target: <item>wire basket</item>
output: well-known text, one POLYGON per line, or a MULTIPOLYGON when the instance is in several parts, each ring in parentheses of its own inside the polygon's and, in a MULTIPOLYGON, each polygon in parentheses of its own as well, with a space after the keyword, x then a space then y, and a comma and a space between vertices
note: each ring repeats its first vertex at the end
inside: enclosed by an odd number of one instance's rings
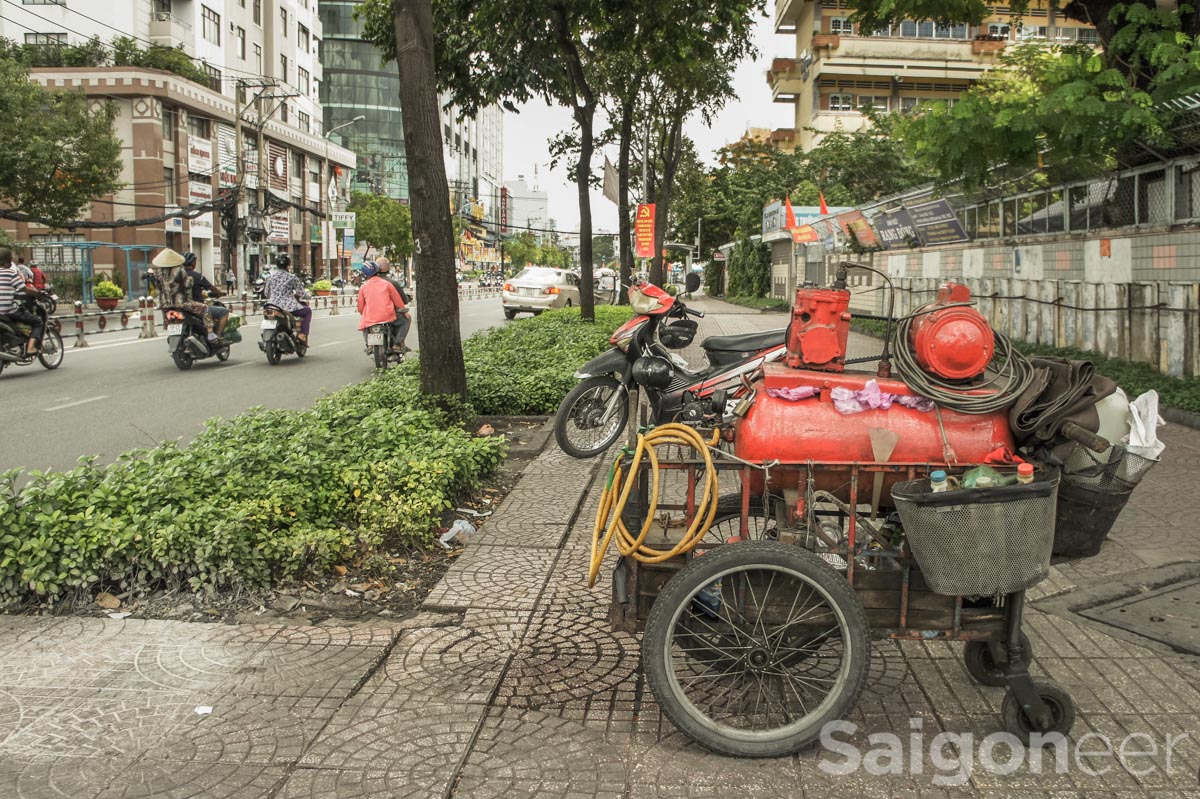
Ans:
POLYGON ((1016 592, 1032 587, 1048 576, 1054 532, 1058 475, 1052 470, 1039 470, 1033 483, 946 491, 933 494, 928 478, 896 484, 891 493, 903 525, 905 536, 927 583, 936 593, 954 596, 986 596, 1016 592))
POLYGON ((1053 552, 1064 557, 1089 557, 1097 554, 1137 485, 1145 475, 1158 461, 1130 452, 1119 446, 1114 446, 1102 453, 1096 453, 1076 443, 1064 462, 1056 512, 1056 523, 1053 552))

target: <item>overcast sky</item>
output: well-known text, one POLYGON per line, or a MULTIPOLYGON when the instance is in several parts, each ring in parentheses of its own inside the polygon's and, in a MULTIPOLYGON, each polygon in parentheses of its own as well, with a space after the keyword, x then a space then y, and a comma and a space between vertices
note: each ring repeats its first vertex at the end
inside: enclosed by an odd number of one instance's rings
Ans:
MULTIPOLYGON (((744 60, 736 71, 734 81, 735 94, 708 129, 698 117, 688 121, 685 131, 697 144, 701 157, 711 163, 718 148, 741 137, 747 127, 792 127, 794 120, 791 105, 773 103, 765 74, 772 57, 793 56, 794 37, 773 34, 773 18, 764 16, 756 27, 757 60, 744 60)), ((565 166, 549 171, 548 138, 573 125, 570 112, 562 108, 551 108, 540 102, 523 105, 519 114, 506 113, 504 119, 504 172, 506 181, 523 174, 531 184, 535 163, 538 168, 538 186, 549 194, 549 212, 561 231, 578 231, 579 214, 575 186, 568 182, 565 166)), ((592 198, 593 227, 595 231, 615 232, 617 228, 616 206, 595 191, 592 198)), ((594 157, 593 172, 600 175, 605 154, 598 151, 594 157)), ((615 164, 618 150, 614 145, 607 148, 609 157, 615 164)), ((608 122, 598 117, 596 128, 600 129, 608 122)))

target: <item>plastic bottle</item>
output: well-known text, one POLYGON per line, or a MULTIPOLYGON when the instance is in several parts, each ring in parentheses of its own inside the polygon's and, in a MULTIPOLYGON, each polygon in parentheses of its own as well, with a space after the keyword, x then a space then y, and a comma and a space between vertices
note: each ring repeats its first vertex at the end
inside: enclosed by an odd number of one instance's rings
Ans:
POLYGON ((1024 463, 1018 465, 1017 472, 1017 484, 1031 484, 1034 480, 1034 468, 1032 464, 1024 463))
POLYGON ((931 471, 930 478, 931 492, 938 493, 946 491, 950 488, 947 478, 946 472, 942 470, 931 471))
POLYGON ((1002 484, 1003 476, 996 470, 989 466, 983 465, 968 470, 962 477, 962 488, 985 487, 995 486, 1002 484), (990 481, 987 486, 979 486, 977 480, 985 477, 990 481))
POLYGON ((995 485, 994 479, 988 475, 981 474, 977 476, 972 487, 980 489, 990 488, 995 485))

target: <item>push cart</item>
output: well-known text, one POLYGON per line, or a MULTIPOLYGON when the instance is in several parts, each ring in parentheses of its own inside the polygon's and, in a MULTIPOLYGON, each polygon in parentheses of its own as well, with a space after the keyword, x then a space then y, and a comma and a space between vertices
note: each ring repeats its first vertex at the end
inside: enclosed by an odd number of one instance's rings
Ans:
POLYGON ((740 462, 693 455, 656 461, 663 478, 674 472, 680 501, 646 507, 656 475, 641 471, 624 507, 623 526, 642 536, 637 552, 621 556, 614 570, 610 621, 616 629, 643 631, 642 660, 648 682, 665 715, 685 734, 716 752, 740 757, 770 757, 792 753, 818 738, 824 724, 845 717, 855 705, 867 679, 872 638, 965 642, 965 669, 980 684, 1007 688, 1001 711, 1004 729, 1031 744, 1070 732, 1075 705, 1060 685, 1030 676, 1031 645, 1022 628, 1026 588, 1044 577, 1049 565, 1057 474, 1047 469, 1013 498, 988 497, 979 489, 932 495, 940 505, 919 505, 930 497, 925 479, 939 464, 840 462, 740 462), (934 536, 963 523, 976 526, 959 537, 981 539, 991 551, 953 554, 953 541, 921 537, 926 550, 932 543, 943 557, 931 559, 940 573, 926 575, 915 552, 922 512, 935 517, 934 536), (698 496, 713 473, 738 472, 742 490, 716 498, 698 496), (689 552, 655 558, 646 553, 669 553, 694 526, 698 512, 710 522, 689 552), (900 523, 890 509, 916 498, 918 507, 900 523), (791 483, 790 487, 760 491, 764 469, 772 473, 770 485, 791 483), (1042 522, 1040 530, 1021 529, 1042 522))

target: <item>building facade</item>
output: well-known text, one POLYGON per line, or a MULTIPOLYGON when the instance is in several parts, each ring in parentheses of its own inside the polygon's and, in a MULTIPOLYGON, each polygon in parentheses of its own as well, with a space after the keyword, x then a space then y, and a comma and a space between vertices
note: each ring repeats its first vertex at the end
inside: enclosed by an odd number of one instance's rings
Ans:
POLYGON ((954 101, 995 64, 1004 48, 1019 41, 1076 42, 1097 43, 1098 38, 1094 28, 1056 17, 1052 7, 1035 2, 1021 19, 1007 13, 1008 7, 993 7, 993 16, 979 26, 937 24, 932 21, 905 21, 878 31, 865 31, 851 20, 853 9, 847 0, 775 0, 775 32, 793 37, 795 57, 774 59, 766 76, 775 100, 795 106, 795 127, 773 131, 770 139, 783 149, 809 150, 833 130, 856 131, 870 123, 865 109, 906 112, 927 101, 954 101))
POLYGON ((540 239, 546 238, 555 226, 548 212, 548 193, 539 189, 535 177, 533 185, 528 184, 524 175, 519 175, 516 180, 504 182, 507 199, 508 231, 514 234, 525 232, 529 229, 540 239))
POLYGON ((352 153, 322 138, 319 97, 322 74, 318 54, 322 32, 313 0, 111 0, 103 10, 87 0, 63 0, 13 8, 0 23, 0 34, 17 42, 50 47, 78 45, 95 38, 106 43, 118 36, 133 37, 143 48, 152 44, 178 48, 193 58, 204 74, 199 80, 160 70, 110 65, 33 69, 31 78, 50 89, 72 89, 118 105, 117 136, 122 142, 122 190, 96 201, 83 218, 96 223, 123 222, 124 226, 63 233, 32 224, 5 223, 18 242, 29 242, 38 263, 67 266, 91 259, 96 272, 110 274, 135 297, 146 288, 141 279, 149 246, 195 251, 204 274, 221 281, 229 271, 241 288, 259 272, 264 261, 278 252, 287 252, 303 272, 328 275, 335 252, 322 246, 325 214, 334 207, 356 162, 352 153), (229 210, 129 225, 133 222, 222 200, 229 210), (83 241, 104 245, 84 248, 56 244, 83 241))

